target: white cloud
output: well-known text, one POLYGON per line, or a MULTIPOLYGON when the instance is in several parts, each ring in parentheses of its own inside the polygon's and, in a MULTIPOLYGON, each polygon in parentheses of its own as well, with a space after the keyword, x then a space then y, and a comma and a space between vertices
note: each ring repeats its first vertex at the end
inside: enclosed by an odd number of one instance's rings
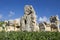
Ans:
POLYGON ((1 15, 0 13, 0 19, 4 18, 3 17, 2 13, 1 15))
POLYGON ((11 17, 16 13, 14 11, 10 11, 9 13, 9 17, 11 17))
POLYGON ((59 16, 60 15, 56 14, 58 20, 60 20, 59 17, 59 16))
POLYGON ((37 18, 38 18, 37 14, 36 17, 37 18))
POLYGON ((44 17, 40 17, 38 21, 41 22, 45 22, 43 21, 48 22, 49 22, 49 20, 45 15, 44 17))

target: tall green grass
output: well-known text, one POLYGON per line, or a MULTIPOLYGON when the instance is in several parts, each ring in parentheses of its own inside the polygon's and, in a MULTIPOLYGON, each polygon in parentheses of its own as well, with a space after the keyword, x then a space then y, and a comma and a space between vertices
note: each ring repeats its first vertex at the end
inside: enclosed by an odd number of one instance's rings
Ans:
POLYGON ((12 32, 0 32, 0 40, 60 40, 60 33, 58 32, 16 32, 10 31, 12 32))

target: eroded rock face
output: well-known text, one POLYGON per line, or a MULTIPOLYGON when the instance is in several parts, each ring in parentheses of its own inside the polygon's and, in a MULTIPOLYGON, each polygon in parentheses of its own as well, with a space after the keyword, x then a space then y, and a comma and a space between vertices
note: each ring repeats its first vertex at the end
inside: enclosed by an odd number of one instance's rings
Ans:
POLYGON ((24 8, 24 12, 25 10, 24 14, 25 15, 21 18, 20 23, 21 27, 20 25, 22 31, 39 31, 39 28, 36 21, 36 15, 34 10, 32 6, 33 5, 26 5, 24 8))

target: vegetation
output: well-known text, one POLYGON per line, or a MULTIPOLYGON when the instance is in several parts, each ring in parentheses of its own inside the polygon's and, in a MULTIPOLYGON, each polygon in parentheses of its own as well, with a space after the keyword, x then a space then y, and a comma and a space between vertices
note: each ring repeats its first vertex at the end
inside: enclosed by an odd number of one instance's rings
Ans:
POLYGON ((60 33, 58 32, 6 32, 2 31, 4 32, 0 32, 0 40, 60 40, 60 33))
POLYGON ((3 21, 0 21, 0 26, 1 26, 5 23, 3 21))

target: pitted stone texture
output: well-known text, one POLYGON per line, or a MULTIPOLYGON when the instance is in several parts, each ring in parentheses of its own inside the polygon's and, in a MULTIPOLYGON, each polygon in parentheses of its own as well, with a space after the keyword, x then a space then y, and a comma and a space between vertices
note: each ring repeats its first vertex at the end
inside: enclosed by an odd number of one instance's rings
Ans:
POLYGON ((23 18, 21 20, 21 25, 20 23, 22 31, 25 31, 23 30, 27 31, 39 31, 39 28, 36 21, 36 15, 33 7, 31 6, 33 5, 26 5, 24 8, 24 12, 25 10, 23 18), (25 29, 23 29, 23 28, 24 28, 25 29))

